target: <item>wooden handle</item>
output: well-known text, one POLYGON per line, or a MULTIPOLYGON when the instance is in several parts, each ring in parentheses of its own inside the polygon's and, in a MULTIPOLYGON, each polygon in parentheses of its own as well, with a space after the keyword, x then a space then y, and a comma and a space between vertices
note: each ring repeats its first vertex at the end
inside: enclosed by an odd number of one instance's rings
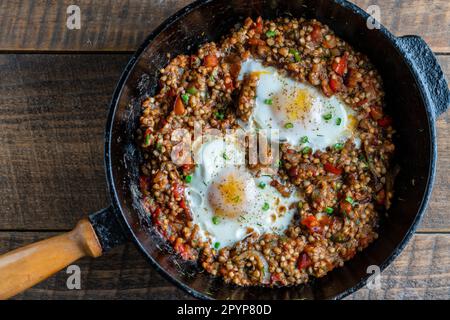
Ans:
POLYGON ((0 299, 6 299, 15 295, 31 287, 47 278, 70 264, 76 260, 84 256, 99 257, 102 253, 102 249, 92 226, 87 219, 82 219, 72 231, 15 250, 0 256, 0 299))

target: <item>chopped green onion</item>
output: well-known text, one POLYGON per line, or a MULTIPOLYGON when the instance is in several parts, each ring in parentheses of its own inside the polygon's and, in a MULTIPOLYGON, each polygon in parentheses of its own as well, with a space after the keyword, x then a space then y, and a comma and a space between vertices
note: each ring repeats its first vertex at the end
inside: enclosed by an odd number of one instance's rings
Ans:
POLYGON ((297 206, 298 206, 299 209, 303 208, 303 202, 301 201, 299 201, 297 206))
POLYGON ((273 104, 273 100, 271 99, 266 99, 265 98, 264 103, 268 105, 272 105, 273 104))
POLYGON ((279 168, 280 167, 282 166, 282 160, 278 160, 277 164, 279 168))
POLYGON ((214 248, 217 249, 220 247, 220 242, 215 242, 214 244, 214 248))
POLYGON ((298 62, 302 59, 301 58, 299 51, 298 51, 294 49, 290 49, 289 52, 289 53, 293 54, 294 58, 295 61, 298 62))
POLYGON ((162 143, 157 143, 156 148, 159 152, 160 151, 162 150, 162 143))
POLYGON ((287 129, 290 129, 294 127, 295 126, 291 123, 287 123, 283 126, 287 129))
POLYGON ((145 135, 144 145, 146 146, 146 147, 150 145, 150 134, 146 134, 148 135, 145 135))
POLYGON ((189 100, 189 94, 182 94, 181 96, 182 100, 184 103, 184 104, 188 104, 189 100))
POLYGON ((338 150, 342 150, 344 148, 344 144, 342 143, 336 143, 334 146, 335 149, 338 150))
POLYGON ((223 155, 222 155, 225 160, 229 160, 230 159, 224 151, 223 155))
POLYGON ((223 113, 219 112, 215 112, 214 115, 215 115, 216 119, 223 120, 225 115, 223 113))
POLYGON ((307 136, 303 136, 300 140, 300 141, 302 144, 310 142, 309 141, 309 140, 307 136))
POLYGON ((191 175, 187 175, 185 178, 185 182, 190 183, 192 180, 192 176, 191 175))
POLYGON ((266 36, 269 38, 273 37, 277 34, 275 33, 277 32, 270 30, 266 32, 266 36))
POLYGON ((311 152, 313 150, 309 147, 305 147, 302 149, 302 153, 305 154, 307 154, 311 152))
POLYGON ((212 221, 214 225, 218 225, 220 222, 219 217, 215 216, 213 216, 212 221))
POLYGON ((270 207, 268 203, 266 202, 265 202, 262 208, 262 210, 267 211, 270 207))
POLYGON ((267 185, 263 182, 260 182, 258 185, 259 188, 264 189, 266 186, 267 185))
POLYGON ((186 92, 193 95, 197 93, 197 89, 195 87, 191 87, 187 89, 186 92))
POLYGON ((332 114, 330 113, 323 115, 323 119, 327 121, 331 119, 332 118, 332 114))
POLYGON ((341 118, 337 118, 336 121, 336 125, 340 126, 339 125, 341 124, 342 120, 341 118))
POLYGON ((328 214, 332 214, 334 210, 333 208, 329 207, 326 208, 326 213, 328 214))
POLYGON ((352 197, 349 196, 344 199, 349 203, 353 205, 354 203, 354 201, 352 197))

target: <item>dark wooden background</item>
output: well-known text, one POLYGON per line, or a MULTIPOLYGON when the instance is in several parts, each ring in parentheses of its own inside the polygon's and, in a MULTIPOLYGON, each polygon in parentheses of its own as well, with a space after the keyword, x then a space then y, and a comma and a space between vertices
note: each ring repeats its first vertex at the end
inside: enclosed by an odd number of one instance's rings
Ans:
MULTIPOLYGON (((90 0, 1 0, 0 8, 0 253, 71 229, 79 218, 108 205, 103 162, 103 133, 109 101, 120 74, 131 54, 151 31, 167 17, 190 2, 186 0, 147 1, 137 0, 94 1, 90 0), (72 3, 81 6, 81 30, 67 30, 66 25, 66 7, 72 3)), ((382 275, 382 289, 377 291, 362 289, 352 295, 350 299, 450 299, 450 139, 450 117, 448 112, 437 119, 439 154, 437 179, 428 211, 416 234, 405 250, 382 275)), ((174 299, 189 297, 161 277, 150 267, 132 244, 127 244, 98 259, 83 259, 78 263, 82 271, 82 290, 68 290, 65 285, 67 276, 64 270, 53 277, 17 297, 23 299, 174 299)), ((381 22, 397 35, 414 34, 422 36, 437 55, 446 74, 450 79, 450 2, 446 0, 356 0, 357 4, 365 9, 373 3, 381 7, 381 22)))

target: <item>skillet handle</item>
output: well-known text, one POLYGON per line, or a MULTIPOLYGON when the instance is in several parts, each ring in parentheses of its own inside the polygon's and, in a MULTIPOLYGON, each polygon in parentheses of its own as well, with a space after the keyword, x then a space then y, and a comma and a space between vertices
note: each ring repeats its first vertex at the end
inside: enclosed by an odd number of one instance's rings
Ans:
POLYGON ((438 117, 448 109, 450 102, 450 93, 446 79, 437 59, 430 48, 422 38, 412 35, 408 35, 397 38, 397 45, 406 57, 422 83, 427 95, 427 99, 431 102, 434 109, 434 116, 438 117))
POLYGON ((86 256, 97 257, 102 254, 102 248, 94 230, 90 222, 86 219, 82 219, 72 231, 14 250, 0 256, 0 299, 6 299, 15 295, 31 287, 40 282, 82 257, 86 256))

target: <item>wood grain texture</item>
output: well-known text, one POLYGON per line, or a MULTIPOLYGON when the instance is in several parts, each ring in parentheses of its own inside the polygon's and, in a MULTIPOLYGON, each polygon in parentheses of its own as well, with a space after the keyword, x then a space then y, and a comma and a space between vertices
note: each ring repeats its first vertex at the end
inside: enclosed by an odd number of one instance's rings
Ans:
MULTIPOLYGON (((103 163, 103 135, 107 109, 115 85, 128 58, 128 54, 80 55, 68 55, 39 54, 17 55, 6 54, 0 56, 0 149, 0 189, 2 205, 0 209, 0 230, 69 230, 83 215, 100 209, 108 204, 103 163)), ((450 231, 450 213, 448 209, 448 195, 450 188, 450 143, 448 139, 450 132, 450 121, 448 112, 437 121, 439 154, 436 183, 429 209, 419 230, 426 231, 450 231)), ((450 74, 450 56, 441 56, 441 62, 449 78, 450 74)))
POLYGON ((0 220, 0 229, 71 229, 82 216, 108 205, 103 159, 103 138, 108 106, 116 83, 128 59, 128 55, 0 55, 0 191, 1 197, 0 220))
MULTIPOLYGON (((172 14, 191 2, 190 0, 111 0, 107 1, 79 0, 75 2, 71 0, 3 0, 0 4, 0 50, 10 50, 17 51, 21 50, 84 51, 134 51, 151 31, 172 14), (77 4, 81 10, 81 30, 69 30, 66 26, 67 15, 66 10, 70 4, 77 4)), ((381 10, 381 22, 396 35, 415 34, 422 36, 435 51, 442 52, 450 52, 450 30, 448 22, 450 17, 450 2, 446 0, 420 0, 408 1, 386 0, 355 0, 354 2, 365 10, 371 5, 378 5, 381 10)))
MULTIPOLYGON (((65 270, 35 287, 16 297, 16 299, 181 299, 190 297, 163 278, 151 267, 131 243, 114 250, 106 255, 96 259, 83 259, 76 263, 81 268, 81 290, 67 290, 66 283, 68 275, 65 270)), ((450 295, 450 235, 435 235, 419 234, 414 236, 405 250, 381 275, 381 290, 370 290, 364 288, 347 298, 350 299, 447 299, 450 295)), ((53 233, 15 232, 0 232, 0 243, 8 243, 9 247, 0 249, 0 253, 18 246, 53 235, 53 233)))

